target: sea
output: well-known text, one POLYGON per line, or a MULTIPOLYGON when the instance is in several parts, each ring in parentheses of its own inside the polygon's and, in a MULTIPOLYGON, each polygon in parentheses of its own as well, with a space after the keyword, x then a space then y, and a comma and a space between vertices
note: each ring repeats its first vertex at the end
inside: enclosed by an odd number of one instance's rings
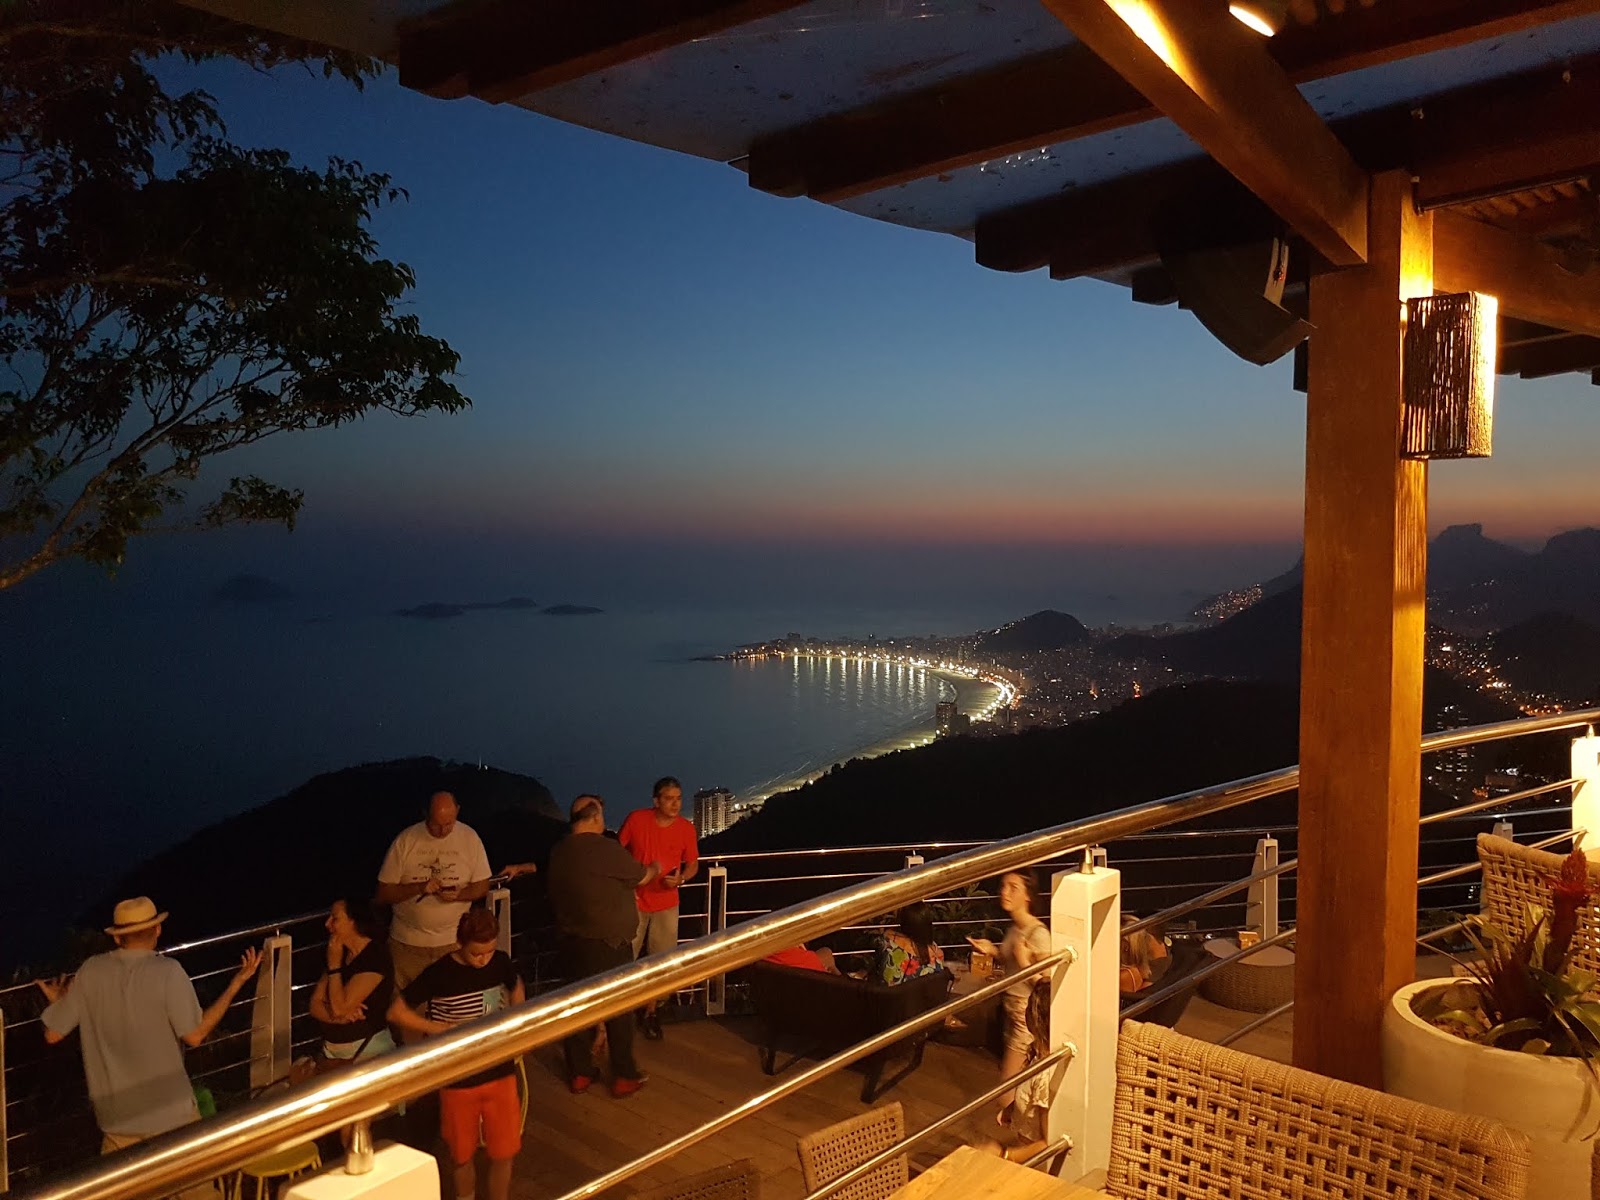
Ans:
MULTIPOLYGON (((0 910, 6 913, 0 961, 15 960, 29 930, 58 928, 106 890, 122 871, 206 825, 271 800, 319 773, 368 762, 425 755, 536 776, 563 805, 579 791, 598 791, 618 812, 646 802, 655 777, 674 774, 686 792, 720 786, 750 798, 797 785, 849 757, 917 744, 932 735, 935 703, 955 686, 961 709, 981 708, 992 696, 988 686, 903 667, 822 659, 706 661, 741 644, 796 632, 818 637, 953 634, 993 627, 1026 614, 983 600, 920 606, 618 603, 590 616, 550 616, 531 609, 482 608, 443 620, 400 616, 392 602, 305 600, 230 606, 179 590, 128 603, 48 601, 44 592, 1 611, 0 768, 5 830, 0 910)), ((1140 618, 1104 598, 1065 596, 1058 603, 1092 624, 1140 618)))

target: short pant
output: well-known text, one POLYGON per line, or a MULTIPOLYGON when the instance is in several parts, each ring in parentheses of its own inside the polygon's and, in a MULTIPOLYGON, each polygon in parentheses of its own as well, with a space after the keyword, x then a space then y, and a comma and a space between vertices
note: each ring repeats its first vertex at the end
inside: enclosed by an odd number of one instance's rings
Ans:
POLYGON ((1025 1052, 1033 1046, 1034 1038, 1027 1026, 1026 1014, 1029 996, 1015 996, 1005 992, 1002 996, 1003 1032, 1003 1044, 1009 1050, 1025 1052))
POLYGON ((639 911, 637 928, 633 941, 633 956, 638 958, 642 949, 647 949, 649 954, 653 956, 665 954, 675 949, 678 943, 679 906, 654 912, 639 911))
POLYGON ((516 1075, 509 1074, 473 1087, 444 1088, 440 1092, 441 1134, 456 1165, 463 1165, 473 1160, 481 1138, 491 1161, 514 1158, 521 1149, 521 1111, 516 1075))

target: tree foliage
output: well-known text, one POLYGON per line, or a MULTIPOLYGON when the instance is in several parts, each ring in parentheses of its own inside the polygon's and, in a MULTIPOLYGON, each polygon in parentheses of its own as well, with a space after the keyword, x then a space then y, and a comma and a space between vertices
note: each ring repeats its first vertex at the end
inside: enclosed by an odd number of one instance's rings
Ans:
POLYGON ((359 84, 374 68, 365 60, 251 30, 174 4, 25 0, 0 7, 0 589, 71 556, 111 568, 122 561, 129 538, 146 531, 264 520, 293 526, 303 494, 252 475, 204 498, 190 495, 206 459, 277 433, 339 425, 377 409, 402 415, 459 410, 469 403, 450 381, 459 356, 400 307, 415 282, 408 266, 382 258, 368 224, 375 210, 404 196, 386 177, 338 159, 318 169, 294 163, 285 152, 234 146, 210 95, 168 88, 165 57, 197 61, 226 55, 263 70, 295 63, 359 84))

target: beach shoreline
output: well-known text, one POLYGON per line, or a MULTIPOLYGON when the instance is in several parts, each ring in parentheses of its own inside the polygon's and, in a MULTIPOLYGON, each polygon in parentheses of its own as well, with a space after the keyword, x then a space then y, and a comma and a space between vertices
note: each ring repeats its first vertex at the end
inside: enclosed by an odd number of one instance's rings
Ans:
MULTIPOLYGON (((936 715, 930 712, 925 720, 912 729, 855 750, 825 766, 763 782, 737 796, 738 802, 765 801, 778 794, 796 790, 823 777, 835 766, 856 759, 869 759, 930 744, 935 739, 936 715)), ((948 685, 956 692, 958 705, 963 712, 990 712, 1001 696, 1000 687, 985 680, 934 668, 915 668, 924 674, 948 685)))

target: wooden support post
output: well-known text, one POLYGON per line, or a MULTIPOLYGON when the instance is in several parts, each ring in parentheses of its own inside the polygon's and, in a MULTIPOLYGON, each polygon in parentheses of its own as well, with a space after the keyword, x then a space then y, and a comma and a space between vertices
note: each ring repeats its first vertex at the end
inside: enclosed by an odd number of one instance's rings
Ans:
POLYGON ((1294 1059, 1302 1067, 1370 1086, 1381 1084, 1380 1026, 1388 996, 1414 975, 1415 959, 1426 556, 1426 463, 1399 458, 1404 299, 1432 291, 1432 217, 1415 211, 1408 175, 1393 171, 1374 178, 1370 197, 1368 265, 1312 279, 1309 316, 1316 328, 1309 350, 1304 593, 1300 733, 1301 767, 1294 1059))

